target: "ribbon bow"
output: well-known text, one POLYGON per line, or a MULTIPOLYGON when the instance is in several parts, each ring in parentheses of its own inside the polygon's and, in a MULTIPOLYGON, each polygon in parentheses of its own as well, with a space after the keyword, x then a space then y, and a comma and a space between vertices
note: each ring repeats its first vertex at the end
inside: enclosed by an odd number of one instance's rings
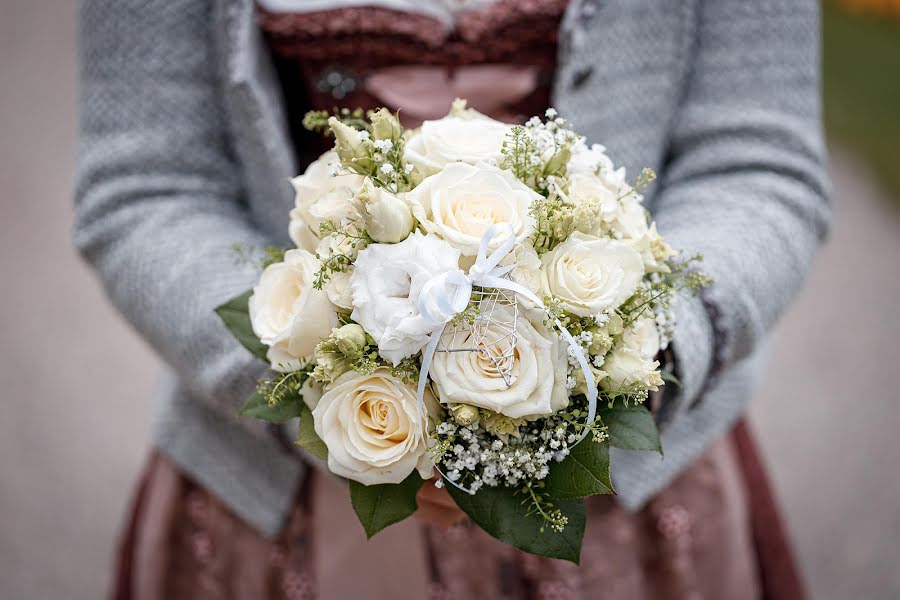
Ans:
MULTIPOLYGON (((466 274, 460 269, 446 272, 429 279, 420 290, 418 306, 421 315, 433 325, 427 346, 423 352, 422 365, 418 379, 417 398, 419 415, 424 415, 424 393, 431 364, 445 328, 455 315, 465 310, 470 301, 473 287, 505 289, 524 297, 546 312, 546 308, 540 299, 529 290, 505 277, 516 265, 499 266, 503 260, 515 246, 516 240, 514 229, 510 223, 498 223, 487 229, 482 237, 475 262, 466 274), (504 235, 501 244, 488 255, 491 242, 499 235, 504 235)), ((569 345, 584 374, 587 390, 588 411, 587 423, 591 423, 596 416, 597 392, 594 377, 581 347, 559 320, 555 318, 554 323, 563 338, 569 345)), ((576 445, 585 438, 589 431, 586 426, 576 445)), ((448 479, 450 483, 462 490, 473 493, 458 485, 448 479)))

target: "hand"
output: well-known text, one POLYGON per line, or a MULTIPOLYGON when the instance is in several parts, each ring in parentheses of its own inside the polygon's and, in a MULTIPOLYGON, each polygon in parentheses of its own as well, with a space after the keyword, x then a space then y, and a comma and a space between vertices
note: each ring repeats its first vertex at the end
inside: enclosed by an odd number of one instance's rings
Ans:
POLYGON ((435 487, 434 483, 440 478, 433 478, 425 483, 417 494, 418 509, 415 516, 438 528, 445 529, 462 521, 467 518, 466 514, 458 508, 446 489, 435 487))

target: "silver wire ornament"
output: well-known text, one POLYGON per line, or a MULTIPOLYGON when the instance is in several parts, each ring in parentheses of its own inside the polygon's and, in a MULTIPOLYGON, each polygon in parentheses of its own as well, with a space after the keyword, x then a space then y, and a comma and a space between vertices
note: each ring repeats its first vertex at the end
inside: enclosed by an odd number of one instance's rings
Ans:
POLYGON ((516 357, 517 325, 519 314, 517 293, 499 288, 487 288, 473 287, 471 297, 471 301, 466 314, 460 316, 456 323, 447 324, 435 352, 477 352, 490 361, 508 388, 513 384, 513 369, 516 357))

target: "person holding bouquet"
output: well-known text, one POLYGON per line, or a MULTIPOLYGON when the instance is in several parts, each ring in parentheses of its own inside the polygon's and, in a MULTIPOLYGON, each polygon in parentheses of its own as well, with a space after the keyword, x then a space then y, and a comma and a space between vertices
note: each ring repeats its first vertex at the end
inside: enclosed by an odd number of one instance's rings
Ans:
MULTIPOLYGON (((100 275, 112 301, 169 366, 154 432, 154 449, 144 471, 120 548, 115 598, 324 598, 361 597, 508 598, 797 598, 802 592, 746 428, 734 430, 760 377, 767 334, 798 290, 830 222, 818 83, 818 10, 816 2, 700 0, 665 8, 648 1, 536 0, 408 1, 178 0, 155 2, 85 0, 81 18, 81 138, 76 197, 75 244, 100 275), (285 214, 309 208, 300 199, 314 197, 319 211, 300 220, 321 219, 347 199, 347 181, 316 160, 328 146, 303 126, 307 111, 388 107, 409 127, 441 119, 457 96, 498 122, 521 123, 533 115, 564 115, 590 143, 602 142, 629 173, 651 165, 660 176, 642 192, 658 229, 673 248, 704 255, 703 270, 714 281, 705 289, 672 305, 676 324, 669 349, 658 356, 679 381, 648 401, 662 432, 664 456, 615 450, 612 471, 616 497, 590 497, 580 565, 526 554, 498 542, 467 521, 445 492, 426 483, 418 495, 419 520, 400 522, 366 542, 339 481, 291 441, 295 433, 238 416, 238 409, 266 371, 221 325, 212 310, 257 283, 259 270, 233 248, 304 247, 309 228, 286 226, 285 214)), ((423 170, 448 161, 442 150, 454 145, 474 154, 491 141, 445 127, 407 147, 423 170)), ((303 325, 327 335, 339 323, 312 319, 303 325)), ((461 230, 485 215, 456 213, 461 230)))

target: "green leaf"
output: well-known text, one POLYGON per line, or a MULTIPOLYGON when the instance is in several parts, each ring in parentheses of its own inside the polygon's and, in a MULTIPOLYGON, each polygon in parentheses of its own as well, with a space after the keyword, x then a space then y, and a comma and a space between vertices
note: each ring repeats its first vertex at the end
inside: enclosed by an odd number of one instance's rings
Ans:
POLYGON ((302 400, 299 396, 286 398, 282 401, 274 405, 269 404, 264 396, 255 391, 242 408, 240 412, 241 416, 248 416, 274 423, 280 424, 288 421, 293 418, 300 416, 301 405, 305 406, 302 400))
POLYGON ((598 494, 610 494, 614 492, 609 473, 610 463, 609 448, 607 444, 594 442, 589 434, 587 438, 577 445, 562 462, 551 464, 549 474, 545 480, 546 486, 545 491, 553 497, 560 498, 581 498, 598 494))
POLYGON ((528 514, 529 504, 521 494, 515 495, 513 489, 500 486, 496 487, 483 486, 473 495, 448 484, 447 489, 459 507, 480 527, 494 537, 519 549, 536 555, 566 560, 579 564, 585 525, 585 509, 583 500, 554 500, 555 507, 569 519, 562 532, 553 531, 538 514, 528 514))
POLYGON ((250 321, 248 303, 253 290, 248 290, 215 309, 216 313, 235 338, 248 350, 255 356, 267 362, 266 356, 268 347, 261 343, 253 331, 250 321))
POLYGON ((327 461, 328 452, 327 447, 315 431, 312 412, 306 404, 301 401, 300 406, 300 415, 299 436, 296 443, 316 456, 327 461))
POLYGON ((629 406, 616 405, 612 408, 603 408, 599 413, 608 430, 610 446, 629 450, 656 451, 662 454, 662 448, 657 427, 653 416, 643 405, 629 406))
POLYGON ((352 505, 365 530, 367 537, 371 537, 388 526, 403 520, 413 514, 417 509, 416 495, 425 481, 421 477, 417 471, 413 471, 405 480, 398 484, 384 484, 367 486, 351 479, 349 483, 352 505))

